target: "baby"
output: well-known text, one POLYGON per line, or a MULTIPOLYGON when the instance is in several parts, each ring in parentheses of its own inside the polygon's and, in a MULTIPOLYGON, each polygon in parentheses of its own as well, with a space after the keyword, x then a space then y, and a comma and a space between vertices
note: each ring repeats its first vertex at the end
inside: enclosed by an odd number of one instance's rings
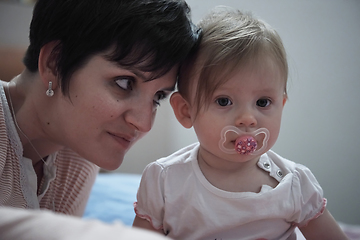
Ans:
POLYGON ((277 32, 266 23, 240 11, 227 8, 222 8, 212 12, 201 21, 202 37, 198 52, 192 56, 181 68, 178 85, 178 91, 171 96, 170 103, 179 122, 186 128, 194 127, 199 142, 186 147, 166 157, 149 164, 144 170, 135 205, 136 216, 133 225, 159 231, 173 239, 242 239, 296 239, 295 229, 299 228, 306 239, 314 240, 347 239, 327 209, 322 189, 310 170, 306 167, 283 158, 271 150, 278 137, 283 109, 287 99, 287 89, 288 67, 285 50, 277 32))

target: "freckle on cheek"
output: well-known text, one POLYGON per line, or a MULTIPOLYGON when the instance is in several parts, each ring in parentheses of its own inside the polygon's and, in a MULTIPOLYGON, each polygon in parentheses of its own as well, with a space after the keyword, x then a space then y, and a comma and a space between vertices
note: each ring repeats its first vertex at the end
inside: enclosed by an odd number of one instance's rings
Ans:
POLYGON ((50 125, 50 122, 47 122, 47 125, 50 125))

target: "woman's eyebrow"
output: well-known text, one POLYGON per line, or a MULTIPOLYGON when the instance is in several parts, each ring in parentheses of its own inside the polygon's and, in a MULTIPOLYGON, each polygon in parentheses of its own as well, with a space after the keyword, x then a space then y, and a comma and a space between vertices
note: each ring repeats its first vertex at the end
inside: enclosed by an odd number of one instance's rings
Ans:
MULTIPOLYGON (((147 77, 140 71, 132 69, 129 69, 129 71, 130 71, 145 82, 147 82, 157 79, 152 77, 147 77)), ((164 88, 165 89, 161 89, 164 91, 168 91, 170 92, 175 91, 175 84, 172 85, 172 86, 164 88)))
MULTIPOLYGON (((114 64, 118 67, 125 69, 133 74, 144 82, 146 82, 151 81, 156 79, 152 77, 150 73, 150 76, 148 77, 146 77, 144 73, 135 68, 119 66, 118 64, 114 64)), ((165 87, 165 88, 161 90, 166 91, 172 92, 175 91, 175 84, 173 84, 173 85, 169 87, 165 87)))
POLYGON ((171 92, 175 91, 175 85, 172 86, 167 88, 162 89, 164 90, 162 91, 167 91, 171 92))
POLYGON ((127 69, 139 78, 141 79, 145 82, 152 80, 148 78, 142 73, 142 72, 135 69, 133 69, 129 68, 131 69, 127 69))
POLYGON ((109 61, 113 67, 122 69, 128 71, 132 73, 136 76, 144 81, 144 82, 152 80, 150 79, 152 78, 147 78, 142 72, 133 67, 123 66, 120 64, 116 62, 110 61, 109 61))

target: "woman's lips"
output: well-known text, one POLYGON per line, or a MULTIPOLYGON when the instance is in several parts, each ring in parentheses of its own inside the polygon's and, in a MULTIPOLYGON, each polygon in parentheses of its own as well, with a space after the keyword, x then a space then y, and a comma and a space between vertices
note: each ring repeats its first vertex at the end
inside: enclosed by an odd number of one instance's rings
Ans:
POLYGON ((118 134, 110 133, 109 131, 109 133, 113 138, 115 140, 125 149, 128 149, 135 140, 136 140, 136 136, 126 135, 122 134, 118 134))

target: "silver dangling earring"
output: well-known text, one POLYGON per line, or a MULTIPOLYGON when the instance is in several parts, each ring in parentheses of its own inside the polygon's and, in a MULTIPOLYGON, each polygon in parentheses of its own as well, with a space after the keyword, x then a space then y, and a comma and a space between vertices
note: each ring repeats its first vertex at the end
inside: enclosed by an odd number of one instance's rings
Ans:
POLYGON ((49 81, 49 86, 47 92, 46 90, 46 94, 48 97, 52 97, 54 95, 54 91, 52 89, 52 83, 53 82, 49 81))

